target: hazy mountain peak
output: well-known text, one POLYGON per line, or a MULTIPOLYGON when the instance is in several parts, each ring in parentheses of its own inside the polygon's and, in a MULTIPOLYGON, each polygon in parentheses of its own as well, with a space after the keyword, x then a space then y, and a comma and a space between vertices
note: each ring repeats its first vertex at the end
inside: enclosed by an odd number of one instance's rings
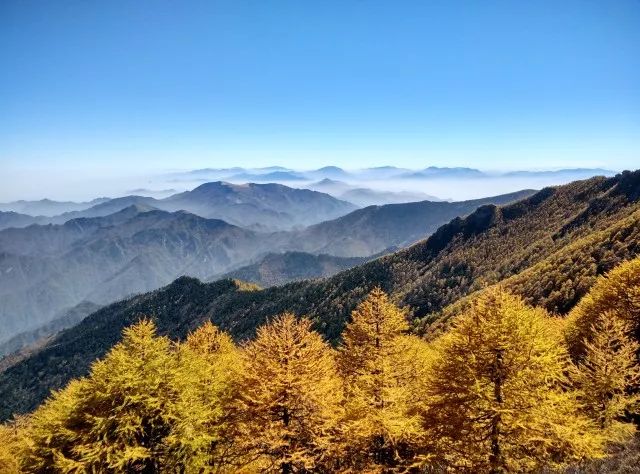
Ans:
POLYGON ((345 185, 347 184, 342 181, 328 178, 324 178, 319 181, 311 185, 345 185))

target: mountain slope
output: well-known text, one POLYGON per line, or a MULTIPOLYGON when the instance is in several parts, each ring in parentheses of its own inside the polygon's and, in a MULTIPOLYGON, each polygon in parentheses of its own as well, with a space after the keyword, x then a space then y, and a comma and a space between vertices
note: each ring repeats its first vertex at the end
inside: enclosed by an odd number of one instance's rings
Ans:
POLYGON ((263 259, 256 263, 238 269, 219 276, 208 278, 212 280, 226 278, 244 281, 264 287, 279 285, 293 281, 328 277, 347 269, 354 267, 375 257, 337 257, 323 254, 315 255, 303 252, 286 252, 281 254, 273 253, 267 254, 263 259))
POLYGON ((159 208, 171 211, 183 209, 206 218, 218 218, 233 224, 245 227, 258 226, 268 229, 288 229, 298 226, 304 226, 341 216, 356 209, 355 205, 337 199, 327 194, 305 189, 297 189, 278 184, 259 184, 251 183, 239 185, 222 182, 205 183, 191 191, 171 196, 154 205, 159 208))
POLYGON ((3 323, 0 333, 0 342, 17 333, 47 323, 59 311, 85 300, 100 304, 105 304, 128 295, 154 289, 164 285, 183 274, 204 277, 216 272, 226 271, 243 261, 249 261, 265 251, 258 236, 254 233, 219 220, 204 219, 184 212, 146 211, 137 207, 130 207, 118 213, 106 217, 71 220, 61 226, 35 226, 25 229, 9 229, 0 234, 0 308, 3 323))
POLYGON ((529 196, 536 191, 524 190, 518 192, 475 200, 455 202, 437 202, 427 201, 379 206, 372 206, 358 210, 336 219, 311 226, 298 233, 295 241, 299 243, 298 250, 344 257, 365 257, 381 252, 390 247, 403 247, 426 237, 443 224, 456 217, 467 215, 482 205, 491 203, 499 205, 515 201, 529 196))
POLYGON ((42 216, 36 217, 11 211, 0 211, 0 230, 13 227, 20 228, 39 223, 45 220, 42 216))
POLYGON ((0 203, 0 211, 11 211, 32 216, 55 216, 63 213, 83 210, 110 200, 107 198, 97 198, 87 202, 68 202, 55 201, 48 199, 44 199, 37 201, 29 201, 23 200, 6 203, 0 203))
POLYGON ((596 178, 556 188, 545 189, 527 199, 505 207, 483 206, 465 218, 457 218, 442 227, 428 239, 409 248, 319 281, 293 283, 258 291, 240 291, 234 281, 226 280, 205 284, 190 278, 180 278, 165 288, 108 306, 89 316, 78 325, 62 333, 50 344, 0 375, 0 412, 5 418, 12 413, 31 409, 43 399, 51 388, 59 388, 71 378, 85 374, 91 361, 103 355, 119 337, 120 331, 143 315, 153 317, 162 333, 179 339, 208 318, 240 339, 250 337, 265 319, 284 311, 306 314, 313 320, 317 329, 334 340, 338 337, 352 309, 372 287, 379 285, 392 294, 395 301, 411 308, 411 316, 427 325, 434 323, 441 310, 461 298, 488 285, 514 278, 540 266, 518 290, 533 301, 567 310, 586 291, 596 275, 608 270, 621 260, 640 254, 639 230, 640 190, 640 172, 627 173, 611 178, 596 178), (541 288, 537 277, 546 273, 544 266, 562 261, 569 257, 581 270, 573 279, 550 277, 541 288), (597 251, 607 257, 593 264, 599 257, 597 251), (580 242, 578 250, 572 246, 580 242))

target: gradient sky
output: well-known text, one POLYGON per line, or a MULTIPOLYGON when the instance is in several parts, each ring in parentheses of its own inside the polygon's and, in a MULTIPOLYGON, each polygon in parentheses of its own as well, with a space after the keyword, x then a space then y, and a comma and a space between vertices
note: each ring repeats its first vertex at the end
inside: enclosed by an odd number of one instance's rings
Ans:
POLYGON ((300 169, 332 164, 350 168, 388 164, 417 168, 433 165, 462 165, 488 169, 599 166, 613 169, 638 168, 640 137, 640 0, 520 1, 285 1, 3 0, 0 5, 0 174, 14 183, 29 173, 85 173, 136 172, 197 167, 282 165, 300 169))

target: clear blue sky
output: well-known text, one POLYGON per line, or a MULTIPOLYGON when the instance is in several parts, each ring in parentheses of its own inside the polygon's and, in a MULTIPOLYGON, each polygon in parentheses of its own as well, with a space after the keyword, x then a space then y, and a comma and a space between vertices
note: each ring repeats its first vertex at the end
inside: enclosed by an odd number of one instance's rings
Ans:
POLYGON ((346 167, 393 164, 417 168, 429 165, 465 165, 483 168, 535 168, 571 166, 603 166, 616 169, 638 167, 640 138, 640 0, 519 1, 283 1, 3 0, 0 4, 0 165, 6 169, 137 169, 240 165, 245 166, 283 165, 298 168, 335 164, 346 167))

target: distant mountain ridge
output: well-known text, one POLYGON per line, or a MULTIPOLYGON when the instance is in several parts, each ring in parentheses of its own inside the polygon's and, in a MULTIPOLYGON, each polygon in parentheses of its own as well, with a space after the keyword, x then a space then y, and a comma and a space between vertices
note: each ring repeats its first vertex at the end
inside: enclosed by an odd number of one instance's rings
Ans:
POLYGON ((308 188, 330 194, 340 199, 350 202, 361 207, 365 207, 373 205, 396 204, 429 200, 430 201, 443 201, 439 198, 422 192, 402 191, 385 191, 351 185, 342 181, 325 178, 320 181, 308 185, 308 188))
POLYGON ((193 189, 161 199, 145 196, 134 195, 111 199, 99 199, 95 205, 84 207, 78 204, 81 209, 64 212, 53 217, 39 218, 33 222, 42 223, 62 224, 72 219, 105 216, 119 211, 131 205, 145 206, 150 209, 157 209, 171 212, 182 210, 207 218, 221 219, 238 226, 267 231, 284 230, 308 225, 341 216, 357 208, 354 204, 337 199, 327 194, 306 189, 299 189, 271 183, 265 184, 250 183, 241 185, 218 181, 203 184, 193 189))
POLYGON ((467 215, 480 206, 491 203, 497 205, 509 203, 532 195, 536 191, 530 190, 523 190, 517 192, 475 200, 454 202, 437 202, 427 201, 379 206, 369 206, 333 220, 316 224, 298 232, 296 241, 300 242, 299 249, 307 252, 320 253, 343 257, 365 257, 381 252, 390 247, 404 247, 428 236, 443 224, 456 217, 467 215))
POLYGON ((343 215, 354 209, 351 204, 361 207, 428 200, 435 201, 455 197, 459 200, 470 193, 448 192, 449 183, 474 181, 478 186, 490 187, 495 180, 510 180, 510 185, 497 188, 506 191, 528 187, 541 187, 599 175, 612 176, 615 172, 600 168, 584 168, 530 171, 488 172, 472 168, 430 166, 421 170, 412 170, 390 166, 384 166, 352 170, 331 166, 306 171, 294 170, 279 166, 248 169, 238 167, 223 169, 208 168, 168 174, 162 186, 183 180, 191 184, 199 182, 204 186, 249 186, 266 201, 249 200, 247 193, 239 190, 236 203, 228 201, 196 202, 192 199, 181 208, 175 204, 175 196, 186 193, 171 194, 172 189, 154 191, 144 188, 136 189, 141 193, 117 198, 99 198, 86 202, 61 202, 45 199, 38 201, 16 201, 9 203, 0 203, 0 212, 14 212, 33 217, 33 220, 20 216, 0 216, 0 228, 23 227, 32 223, 62 223, 73 218, 103 216, 133 204, 142 204, 168 211, 185 210, 209 218, 220 218, 236 225, 264 231, 283 230, 309 225, 343 215), (293 188, 320 191, 344 202, 340 203, 324 201, 317 196, 318 203, 316 207, 322 211, 314 223, 309 221, 316 213, 306 209, 298 213, 281 205, 278 194, 294 194, 293 188), (281 188, 274 192, 273 202, 269 202, 266 192, 259 186, 276 186, 280 183, 296 186, 281 188))
POLYGON ((34 224, 45 222, 47 218, 43 216, 38 216, 36 217, 11 211, 0 211, 0 230, 13 227, 19 228, 28 226, 34 224))
POLYGON ((497 171, 490 172, 468 167, 447 167, 429 166, 422 169, 409 169, 392 166, 383 166, 359 169, 352 169, 346 170, 337 166, 326 166, 321 168, 309 170, 280 167, 271 167, 254 169, 246 168, 232 168, 224 169, 208 168, 171 174, 174 179, 206 179, 261 182, 270 181, 282 182, 306 180, 310 182, 326 179, 339 180, 345 180, 354 183, 363 180, 386 180, 390 179, 431 180, 479 179, 501 177, 509 178, 520 177, 561 177, 572 180, 589 178, 598 175, 612 176, 615 171, 599 168, 572 168, 547 170, 497 171))
POLYGON ((234 226, 221 220, 206 219, 184 212, 171 213, 132 206, 106 217, 73 219, 60 226, 34 226, 24 229, 8 229, 0 233, 0 313, 3 323, 0 333, 0 342, 15 333, 37 327, 48 322, 62 308, 73 306, 83 300, 104 304, 128 295, 150 290, 161 286, 183 274, 205 277, 217 271, 225 271, 266 251, 258 235, 252 231, 234 226))
POLYGON ((305 189, 292 188, 279 184, 259 184, 251 183, 238 185, 222 182, 205 183, 192 190, 175 195, 153 204, 157 208, 172 211, 183 209, 206 218, 219 218, 238 226, 263 228, 268 230, 289 229, 299 226, 304 226, 341 216, 356 209, 353 204, 339 200, 327 194, 305 189))
MULTIPOLYGON (((58 225, 36 225, 21 229, 13 228, 0 231, 0 317, 4 323, 0 330, 0 343, 20 332, 34 330, 48 323, 58 312, 84 301, 103 305, 129 295, 161 287, 183 274, 203 278, 236 270, 242 266, 253 265, 269 253, 306 252, 309 268, 305 270, 301 255, 290 260, 272 280, 280 283, 291 279, 326 276, 359 263, 392 247, 400 247, 426 237, 438 227, 452 218, 470 213, 481 204, 510 202, 529 195, 532 190, 507 195, 457 203, 425 202, 365 208, 338 219, 331 220, 299 230, 272 232, 258 232, 217 219, 207 219, 182 211, 161 211, 145 203, 156 204, 161 201, 134 196, 105 202, 89 210, 84 214, 104 214, 129 203, 127 208, 105 216, 75 218, 58 225), (314 257, 325 253, 328 257, 314 257)), ((174 197, 170 204, 177 208, 193 206, 193 202, 210 202, 209 194, 213 193, 215 202, 235 201, 238 187, 220 186, 214 183, 174 197)), ((302 215, 304 209, 312 209, 318 193, 302 191, 280 197, 285 201, 282 206, 302 215)), ((251 186, 245 186, 252 198, 260 200, 262 195, 254 193, 251 186)), ((242 205, 244 212, 254 212, 257 207, 242 205)), ((269 185, 258 189, 277 189, 280 185, 269 185)), ((325 195, 319 195, 330 203, 335 201, 325 195)), ((235 212, 239 209, 229 204, 229 209, 235 212)))
POLYGON ((68 201, 64 202, 47 199, 43 199, 38 201, 27 201, 23 200, 6 203, 0 203, 0 211, 11 211, 34 216, 45 216, 52 217, 67 212, 83 210, 99 204, 110 199, 107 198, 97 198, 87 202, 74 202, 68 201))

